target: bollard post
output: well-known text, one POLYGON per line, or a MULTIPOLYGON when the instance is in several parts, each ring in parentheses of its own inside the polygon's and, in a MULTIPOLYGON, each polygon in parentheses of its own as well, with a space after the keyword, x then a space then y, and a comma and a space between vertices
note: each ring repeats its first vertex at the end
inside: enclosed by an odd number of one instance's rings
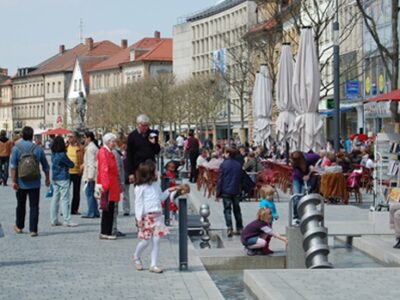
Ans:
MULTIPOLYGON (((169 196, 165 199, 164 204, 164 222, 166 226, 170 226, 170 216, 169 203, 170 201, 169 196)), ((161 184, 161 188, 163 191, 167 189, 169 186, 169 178, 165 176, 162 176, 161 184)))
POLYGON ((187 202, 186 198, 179 198, 179 269, 180 271, 187 270, 188 268, 188 235, 187 212, 187 202))
POLYGON ((211 248, 210 243, 209 244, 210 238, 209 233, 210 223, 208 218, 210 214, 210 208, 208 204, 202 204, 200 207, 200 214, 202 218, 201 219, 203 229, 202 238, 201 236, 202 242, 200 243, 200 247, 203 248, 211 248))
POLYGON ((161 173, 164 173, 164 157, 162 154, 160 157, 160 169, 159 169, 161 173))

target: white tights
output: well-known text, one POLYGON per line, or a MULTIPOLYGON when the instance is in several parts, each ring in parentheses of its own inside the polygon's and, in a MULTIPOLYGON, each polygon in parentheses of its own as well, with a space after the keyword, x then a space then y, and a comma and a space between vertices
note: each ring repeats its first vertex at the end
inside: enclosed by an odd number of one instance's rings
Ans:
MULTIPOLYGON (((151 267, 157 266, 159 251, 159 249, 160 237, 154 235, 151 239, 152 244, 151 261, 151 267)), ((140 258, 143 252, 148 246, 150 244, 150 240, 141 240, 137 245, 134 256, 135 261, 136 260, 140 260, 140 258)))

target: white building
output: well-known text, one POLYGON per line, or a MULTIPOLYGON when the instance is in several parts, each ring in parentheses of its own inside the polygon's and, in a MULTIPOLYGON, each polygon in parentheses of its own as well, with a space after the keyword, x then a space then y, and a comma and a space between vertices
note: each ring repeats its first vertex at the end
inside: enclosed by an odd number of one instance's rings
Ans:
MULTIPOLYGON (((174 26, 173 33, 173 72, 178 80, 184 80, 193 76, 211 74, 216 71, 222 71, 229 72, 231 77, 234 76, 237 66, 232 57, 234 52, 239 46, 243 44, 242 38, 256 21, 256 5, 253 1, 237 0, 225 0, 209 8, 185 18, 182 23, 174 26)), ((233 129, 240 127, 239 120, 240 112, 238 108, 238 95, 231 89, 229 96, 231 103, 231 114, 233 129)), ((226 112, 222 112, 221 126, 225 126, 226 132, 226 112)), ((247 104, 244 113, 247 121, 247 104)))

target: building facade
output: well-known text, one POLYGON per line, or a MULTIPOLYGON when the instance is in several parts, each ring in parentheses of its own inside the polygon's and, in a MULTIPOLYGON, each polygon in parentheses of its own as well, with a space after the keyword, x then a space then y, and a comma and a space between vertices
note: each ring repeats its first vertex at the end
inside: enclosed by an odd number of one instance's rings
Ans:
POLYGON ((239 79, 239 64, 248 58, 248 50, 244 44, 243 37, 252 25, 256 23, 256 5, 253 1, 233 0, 225 0, 209 8, 183 19, 182 23, 175 25, 173 32, 174 48, 173 57, 174 65, 173 72, 178 80, 188 79, 192 76, 211 75, 217 73, 221 74, 225 81, 229 82, 226 94, 227 99, 220 99, 226 102, 224 110, 219 113, 221 117, 218 123, 219 129, 218 137, 226 137, 227 125, 227 113, 231 110, 232 127, 233 131, 243 135, 239 130, 242 126, 241 117, 243 116, 247 128, 249 92, 250 87, 247 76, 239 79), (234 84, 241 81, 246 83, 241 92, 234 88, 234 84), (244 59, 238 59, 239 55, 244 59))

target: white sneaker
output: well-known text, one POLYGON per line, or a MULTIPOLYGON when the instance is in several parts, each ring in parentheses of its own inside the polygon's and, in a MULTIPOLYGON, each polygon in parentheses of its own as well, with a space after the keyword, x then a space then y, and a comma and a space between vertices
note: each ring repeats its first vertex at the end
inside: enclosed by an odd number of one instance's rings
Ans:
POLYGON ((300 220, 296 218, 294 219, 293 219, 291 224, 293 225, 291 226, 299 226, 300 222, 300 220))
POLYGON ((70 227, 77 227, 78 225, 78 224, 71 222, 63 222, 63 226, 70 227))

